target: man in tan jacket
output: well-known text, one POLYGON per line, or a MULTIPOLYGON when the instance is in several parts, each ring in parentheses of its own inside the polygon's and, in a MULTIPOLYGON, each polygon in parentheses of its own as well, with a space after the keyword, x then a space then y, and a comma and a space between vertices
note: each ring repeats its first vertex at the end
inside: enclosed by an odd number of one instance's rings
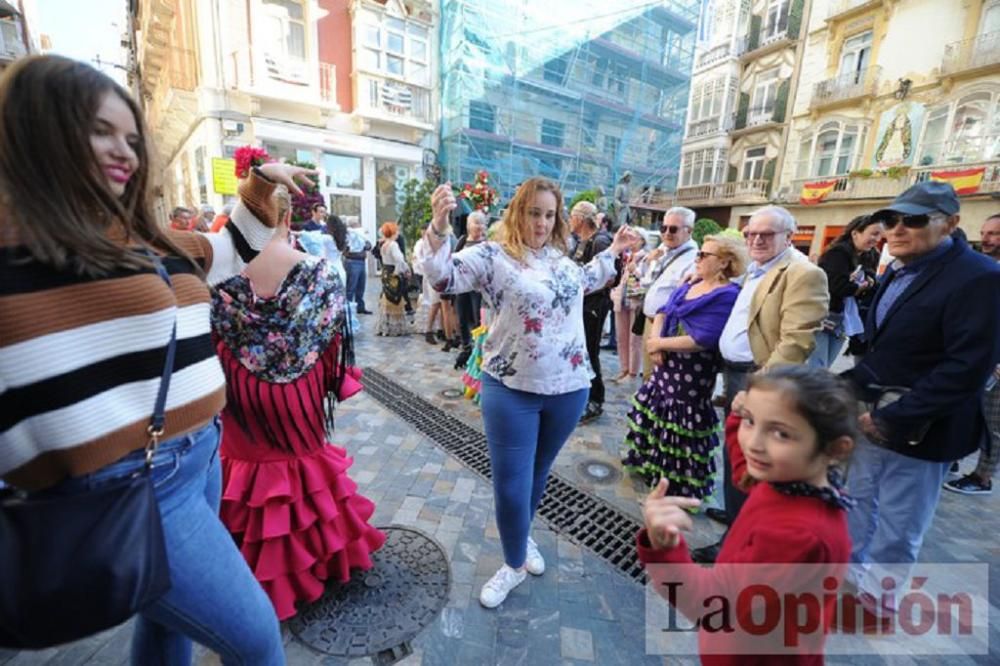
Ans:
MULTIPOLYGON (((826 274, 790 245, 796 226, 795 219, 788 210, 777 206, 766 206, 752 215, 744 231, 751 263, 743 279, 741 291, 720 338, 719 347, 723 361, 727 412, 734 395, 745 388, 749 374, 757 370, 784 364, 801 364, 807 360, 815 346, 815 336, 828 312, 829 296, 826 274)), ((724 448, 725 470, 723 475, 727 523, 734 520, 747 496, 732 485, 729 460, 724 448)), ((714 561, 719 543, 692 552, 695 561, 714 561)))

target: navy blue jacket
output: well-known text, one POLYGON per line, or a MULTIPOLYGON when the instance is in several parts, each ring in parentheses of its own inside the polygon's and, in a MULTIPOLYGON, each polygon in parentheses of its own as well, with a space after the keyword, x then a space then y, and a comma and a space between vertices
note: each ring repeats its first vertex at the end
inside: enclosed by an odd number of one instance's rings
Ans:
POLYGON ((981 403, 984 385, 1000 358, 1000 268, 995 260, 973 251, 963 240, 955 239, 952 247, 938 260, 925 267, 891 307, 879 328, 875 324, 877 307, 891 276, 891 271, 883 278, 870 308, 866 325, 868 351, 855 368, 845 373, 863 398, 871 398, 873 385, 905 387, 912 389, 894 403, 876 410, 871 414, 888 440, 881 445, 908 456, 929 461, 954 461, 974 451, 988 438, 981 403))

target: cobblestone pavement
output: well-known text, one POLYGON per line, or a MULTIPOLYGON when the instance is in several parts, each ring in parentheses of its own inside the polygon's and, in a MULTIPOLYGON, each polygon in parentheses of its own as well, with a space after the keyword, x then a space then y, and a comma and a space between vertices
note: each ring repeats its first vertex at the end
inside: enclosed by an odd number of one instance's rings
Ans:
MULTIPOLYGON (((439 540, 450 557, 452 580, 451 597, 441 616, 412 642, 414 653, 401 663, 409 665, 490 664, 697 664, 697 657, 655 657, 644 655, 643 589, 592 553, 555 534, 539 521, 532 532, 549 566, 546 574, 518 586, 500 608, 489 612, 478 605, 478 589, 502 563, 490 485, 364 393, 338 407, 334 442, 349 449, 355 461, 350 473, 362 492, 378 504, 373 523, 382 527, 397 524, 417 528, 439 540)), ((460 388, 460 373, 450 368, 456 356, 429 345, 418 335, 387 339, 374 337, 363 330, 357 337, 358 365, 374 367, 473 427, 482 429, 478 408, 468 400, 444 397, 442 390, 460 388)), ((964 497, 945 492, 920 558, 929 562, 989 562, 994 574, 1000 557, 1000 497, 964 497)), ((625 405, 635 387, 610 383, 605 414, 594 424, 578 427, 557 461, 555 472, 638 518, 643 487, 626 476, 612 485, 593 484, 576 470, 581 462, 594 458, 619 468, 618 453, 624 430, 625 405)), ((32 653, 0 652, 0 665, 127 664, 131 624, 61 648, 32 653)), ((991 630, 993 656, 933 658, 829 657, 827 663, 836 665, 997 663, 1000 633, 991 630)), ((285 629, 288 664, 371 664, 369 659, 347 661, 318 654, 294 639, 285 629)), ((721 527, 698 515, 690 542, 695 545, 711 543, 722 533, 721 527)), ((991 628, 1000 626, 995 606, 1000 596, 1000 576, 991 580, 991 628)), ((601 353, 606 376, 615 377, 619 368, 612 352, 601 353)), ((217 657, 200 648, 196 652, 197 664, 217 664, 217 657)), ((362 317, 362 329, 372 329, 375 317, 362 317)), ((974 466, 974 458, 963 462, 963 470, 974 466)), ((370 307, 377 300, 369 293, 370 307)))

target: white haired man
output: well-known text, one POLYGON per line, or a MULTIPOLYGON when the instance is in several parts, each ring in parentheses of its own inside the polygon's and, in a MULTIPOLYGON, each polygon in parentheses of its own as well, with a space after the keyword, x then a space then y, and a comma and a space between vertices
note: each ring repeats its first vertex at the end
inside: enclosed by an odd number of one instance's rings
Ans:
POLYGON ((661 244, 649 253, 639 266, 638 271, 640 289, 645 292, 643 303, 645 322, 643 330, 643 379, 648 381, 654 365, 653 360, 645 349, 652 330, 652 323, 658 310, 666 304, 673 292, 682 282, 694 266, 698 248, 691 236, 696 216, 693 210, 682 207, 675 207, 667 210, 660 228, 661 244))
MULTIPOLYGON (((795 219, 787 209, 777 206, 766 206, 753 213, 744 231, 751 263, 743 279, 741 291, 719 340, 719 347, 722 358, 727 412, 737 392, 744 390, 750 373, 779 365, 806 363, 815 345, 815 336, 828 313, 829 295, 826 273, 790 245, 797 227, 795 219)), ((723 448, 725 467, 723 473, 726 522, 733 523, 747 495, 735 487, 731 477, 729 455, 723 448)), ((699 562, 713 562, 721 546, 721 542, 692 551, 692 557, 699 562)))

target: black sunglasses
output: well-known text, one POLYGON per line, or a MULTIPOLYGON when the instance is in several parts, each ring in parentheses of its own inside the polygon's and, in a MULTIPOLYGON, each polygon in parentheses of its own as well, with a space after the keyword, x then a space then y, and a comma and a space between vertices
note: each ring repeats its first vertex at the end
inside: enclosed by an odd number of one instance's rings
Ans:
POLYGON ((672 225, 667 226, 661 226, 661 232, 664 233, 676 234, 679 230, 687 228, 683 226, 672 225))
POLYGON ((925 214, 919 215, 895 215, 881 220, 887 231, 895 228, 897 224, 901 222, 903 226, 909 229, 918 229, 926 227, 930 221, 930 216, 925 214))
POLYGON ((708 256, 717 257, 719 256, 715 253, 713 253, 702 251, 698 251, 696 254, 696 259, 701 260, 708 256))

